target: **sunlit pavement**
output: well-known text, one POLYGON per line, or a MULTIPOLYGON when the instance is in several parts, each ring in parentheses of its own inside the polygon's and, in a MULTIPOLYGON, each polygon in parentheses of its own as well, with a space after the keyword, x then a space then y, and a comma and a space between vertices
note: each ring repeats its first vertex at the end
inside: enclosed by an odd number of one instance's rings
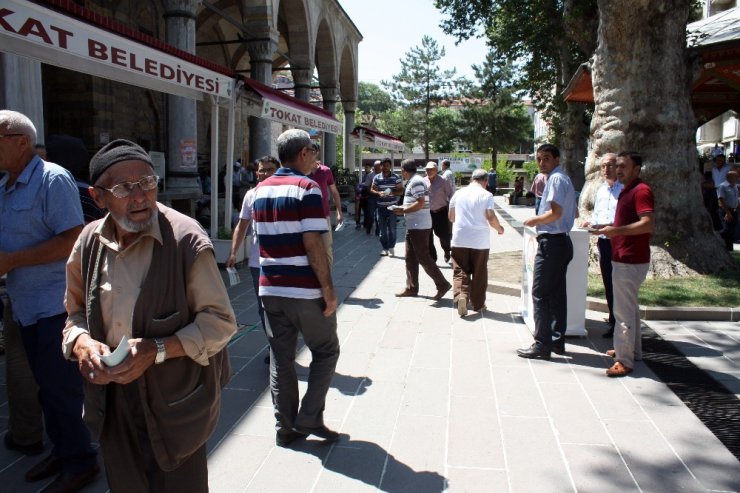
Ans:
MULTIPOLYGON (((241 269, 242 283, 228 289, 241 329, 229 347, 235 375, 225 390, 220 425, 209 443, 210 490, 214 492, 335 492, 376 491, 398 492, 475 491, 487 492, 638 491, 740 491, 740 463, 705 426, 647 366, 639 362, 630 377, 609 380, 604 373, 611 361, 604 355, 608 342, 600 336, 605 328, 602 313, 587 312, 588 337, 569 340, 566 353, 547 362, 518 359, 514 349, 529 345, 532 337, 518 315, 519 298, 489 293, 486 312, 459 319, 449 294, 440 302, 433 302, 434 286, 425 273, 420 273, 421 289, 419 298, 395 298, 394 293, 404 289, 403 230, 400 226, 396 258, 380 257, 380 242, 351 223, 335 236, 334 279, 341 305, 337 313, 342 352, 325 410, 326 425, 343 433, 341 439, 331 446, 311 437, 288 448, 276 448, 267 367, 263 361, 268 349, 258 319, 248 270, 241 269)), ((695 363, 707 366, 737 392, 740 330, 737 323, 647 323, 654 331, 680 342, 695 363)), ((36 492, 44 483, 24 483, 23 472, 42 456, 27 459, 0 448, 0 483, 3 491, 36 492)), ((492 235, 492 253, 521 249, 521 237, 508 226, 505 236, 492 235)), ((301 346, 296 359, 303 392, 311 354, 301 346)), ((106 492, 103 477, 83 491, 106 492)), ((532 208, 511 212, 513 218, 524 218, 532 208)), ((4 429, 8 404, 3 403, 0 413, 4 429)), ((451 270, 439 258, 444 274, 451 280, 451 270)))

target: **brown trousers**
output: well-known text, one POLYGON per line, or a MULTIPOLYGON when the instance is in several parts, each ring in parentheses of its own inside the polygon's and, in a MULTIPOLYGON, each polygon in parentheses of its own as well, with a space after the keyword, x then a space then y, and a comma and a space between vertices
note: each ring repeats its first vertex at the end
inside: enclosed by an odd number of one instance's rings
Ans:
POLYGON ((208 493, 208 487, 206 444, 201 447, 174 471, 164 471, 158 466, 150 442, 136 382, 127 385, 109 384, 107 390, 107 413, 100 439, 109 488, 112 493, 124 492, 157 493, 208 493))
POLYGON ((472 305, 474 311, 479 311, 485 305, 485 301, 488 277, 488 270, 487 266, 489 254, 489 249, 476 249, 457 247, 452 246, 453 273, 453 296, 455 303, 460 296, 465 296, 472 305))
POLYGON ((419 290, 418 274, 420 264, 435 283, 437 290, 443 289, 449 285, 447 281, 439 268, 431 257, 429 249, 429 236, 432 229, 421 229, 419 230, 407 230, 405 238, 406 251, 405 256, 406 273, 407 281, 406 290, 417 294, 419 290))

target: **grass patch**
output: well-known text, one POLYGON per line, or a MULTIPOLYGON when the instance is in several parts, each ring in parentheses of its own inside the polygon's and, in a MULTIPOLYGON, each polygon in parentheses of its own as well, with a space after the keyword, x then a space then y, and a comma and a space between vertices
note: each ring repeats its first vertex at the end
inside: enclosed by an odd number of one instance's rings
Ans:
MULTIPOLYGON (((683 306, 688 307, 740 307, 740 252, 731 252, 736 268, 732 271, 724 271, 716 274, 668 279, 648 279, 642 284, 639 294, 639 303, 646 306, 667 307, 683 306)), ((604 290, 602 280, 599 274, 588 273, 588 296, 604 298, 604 290)))

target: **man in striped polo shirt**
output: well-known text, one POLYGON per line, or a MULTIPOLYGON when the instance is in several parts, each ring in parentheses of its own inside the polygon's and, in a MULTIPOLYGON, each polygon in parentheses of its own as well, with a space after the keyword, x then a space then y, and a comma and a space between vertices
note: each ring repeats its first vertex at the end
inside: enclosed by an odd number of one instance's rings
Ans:
POLYGON ((276 419, 276 445, 283 446, 311 434, 334 442, 340 435, 324 426, 323 413, 326 397, 339 356, 336 313, 337 302, 322 236, 328 229, 319 186, 307 176, 314 165, 316 154, 308 133, 302 130, 293 129, 282 133, 277 140, 278 156, 284 167, 257 186, 253 214, 260 250, 260 269, 259 292, 266 317, 266 332, 271 350, 270 381, 276 419), (299 405, 298 385, 294 364, 297 338, 299 331, 312 354, 307 391, 299 405))
POLYGON ((420 265, 435 283, 437 291, 433 297, 434 301, 439 301, 453 287, 446 279, 430 255, 428 242, 432 227, 432 222, 429 205, 429 190, 424 181, 416 172, 416 166, 413 158, 402 161, 402 176, 407 182, 404 195, 403 205, 394 209, 395 215, 404 215, 406 219, 406 235, 405 239, 406 249, 405 257, 406 275, 406 287, 404 291, 396 294, 397 297, 414 297, 418 295, 419 287, 419 269, 420 265))

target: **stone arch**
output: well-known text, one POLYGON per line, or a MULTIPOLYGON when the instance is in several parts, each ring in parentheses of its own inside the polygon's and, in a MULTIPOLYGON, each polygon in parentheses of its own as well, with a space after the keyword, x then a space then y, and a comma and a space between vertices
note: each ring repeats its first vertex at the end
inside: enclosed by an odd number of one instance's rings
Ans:
POLYGON ((320 86, 327 87, 336 88, 337 82, 337 53, 335 47, 335 35, 326 17, 320 20, 316 33, 315 52, 314 58, 320 86))
POLYGON ((277 23, 277 29, 280 33, 279 51, 288 54, 289 61, 278 54, 276 61, 279 67, 289 64, 295 69, 313 69, 312 58, 313 40, 310 35, 311 29, 309 18, 309 9, 305 0, 282 0, 279 5, 277 23))
POLYGON ((340 60, 339 73, 339 90, 340 98, 345 109, 354 111, 357 100, 358 81, 357 77, 357 61, 356 54, 349 43, 345 43, 343 48, 340 60))

